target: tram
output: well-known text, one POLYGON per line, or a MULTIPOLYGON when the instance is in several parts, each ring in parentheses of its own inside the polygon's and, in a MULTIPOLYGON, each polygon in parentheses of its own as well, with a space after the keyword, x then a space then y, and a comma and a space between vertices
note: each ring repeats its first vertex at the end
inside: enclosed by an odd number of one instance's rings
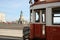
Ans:
POLYGON ((30 40, 60 40, 60 0, 34 0, 34 3, 30 5, 30 32, 29 36, 30 40))

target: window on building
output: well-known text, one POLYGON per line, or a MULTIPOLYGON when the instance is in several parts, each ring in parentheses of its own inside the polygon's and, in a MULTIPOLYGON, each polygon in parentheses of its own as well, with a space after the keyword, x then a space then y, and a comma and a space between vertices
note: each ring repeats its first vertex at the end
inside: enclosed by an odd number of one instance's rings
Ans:
POLYGON ((55 9, 53 10, 52 19, 52 23, 55 24, 59 24, 60 26, 60 9, 58 8, 59 9, 55 9))

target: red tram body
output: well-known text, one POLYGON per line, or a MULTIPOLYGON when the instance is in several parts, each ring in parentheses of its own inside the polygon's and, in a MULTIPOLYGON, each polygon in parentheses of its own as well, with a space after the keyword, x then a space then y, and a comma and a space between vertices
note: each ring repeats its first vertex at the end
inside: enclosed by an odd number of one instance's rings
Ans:
POLYGON ((42 0, 44 1, 38 0, 34 0, 34 3, 30 5, 30 37, 29 35, 30 40, 41 40, 39 39, 43 40, 41 39, 46 40, 60 40, 60 0, 42 0))

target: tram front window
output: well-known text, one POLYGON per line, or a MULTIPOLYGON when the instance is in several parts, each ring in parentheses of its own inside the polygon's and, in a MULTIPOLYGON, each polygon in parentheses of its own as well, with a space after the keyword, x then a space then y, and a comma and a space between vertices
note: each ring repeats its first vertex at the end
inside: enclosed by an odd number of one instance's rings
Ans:
POLYGON ((40 21, 39 17, 40 19, 39 13, 36 13, 36 15, 35 22, 39 22, 40 21))

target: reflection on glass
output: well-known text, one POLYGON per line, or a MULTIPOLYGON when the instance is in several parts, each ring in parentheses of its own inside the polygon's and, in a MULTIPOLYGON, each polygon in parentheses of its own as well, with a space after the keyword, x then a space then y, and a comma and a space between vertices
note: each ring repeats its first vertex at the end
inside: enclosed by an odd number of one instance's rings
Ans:
POLYGON ((40 21, 39 18, 40 17, 38 13, 36 13, 36 20, 35 18, 36 22, 39 22, 40 21))
POLYGON ((42 19, 44 23, 45 21, 45 14, 42 14, 42 18, 44 19, 42 19))
POLYGON ((54 16, 60 16, 60 14, 54 14, 54 16))
POLYGON ((36 19, 37 21, 39 17, 37 13, 36 14, 36 19))
POLYGON ((59 24, 60 22, 60 17, 54 17, 53 20, 53 22, 59 24))

